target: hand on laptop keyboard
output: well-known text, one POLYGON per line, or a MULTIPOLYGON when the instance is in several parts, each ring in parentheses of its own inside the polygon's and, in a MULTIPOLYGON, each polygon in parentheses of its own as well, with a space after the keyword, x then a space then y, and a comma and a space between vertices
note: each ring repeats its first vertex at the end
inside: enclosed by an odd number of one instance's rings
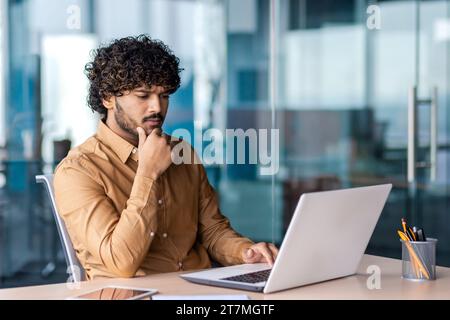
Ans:
POLYGON ((271 243, 266 243, 262 242, 253 245, 250 247, 243 250, 242 256, 244 263, 267 263, 272 266, 278 254, 278 249, 271 243))

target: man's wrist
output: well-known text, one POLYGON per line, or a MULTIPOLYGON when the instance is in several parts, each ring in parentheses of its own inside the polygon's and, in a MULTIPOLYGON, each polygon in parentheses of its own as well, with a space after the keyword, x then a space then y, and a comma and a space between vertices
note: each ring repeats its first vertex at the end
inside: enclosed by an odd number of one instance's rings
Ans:
POLYGON ((136 176, 137 175, 143 176, 149 178, 153 180, 157 180, 159 177, 161 175, 154 170, 146 170, 139 167, 138 168, 136 172, 136 176))

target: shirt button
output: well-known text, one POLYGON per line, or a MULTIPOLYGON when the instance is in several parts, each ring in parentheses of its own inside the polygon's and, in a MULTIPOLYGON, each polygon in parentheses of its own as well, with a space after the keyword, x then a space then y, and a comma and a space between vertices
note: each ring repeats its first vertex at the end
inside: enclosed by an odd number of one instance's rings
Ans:
POLYGON ((133 147, 132 152, 134 155, 137 151, 137 149, 135 148, 134 149, 133 147))
POLYGON ((163 200, 161 199, 159 199, 158 202, 161 206, 163 202, 163 200))
POLYGON ((168 234, 167 236, 167 233, 163 233, 163 237, 166 238, 167 238, 168 234))
POLYGON ((154 237, 155 233, 153 232, 151 232, 150 235, 152 237, 154 237))

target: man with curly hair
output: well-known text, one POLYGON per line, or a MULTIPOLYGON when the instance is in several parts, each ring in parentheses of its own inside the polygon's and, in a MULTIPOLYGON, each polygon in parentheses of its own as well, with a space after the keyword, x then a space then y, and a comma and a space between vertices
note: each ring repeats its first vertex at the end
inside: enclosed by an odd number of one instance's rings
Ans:
POLYGON ((98 277, 131 277, 164 272, 208 268, 213 260, 223 265, 263 262, 273 263, 278 251, 272 244, 262 243, 255 244, 232 229, 227 218, 221 214, 215 192, 208 182, 204 167, 196 162, 176 164, 172 163, 171 151, 172 143, 186 143, 172 138, 162 132, 161 128, 168 110, 169 98, 180 86, 179 60, 165 44, 143 35, 115 40, 109 45, 97 49, 92 62, 87 64, 85 70, 90 83, 88 101, 89 107, 101 116, 96 134, 79 146, 71 150, 55 171, 54 183, 57 207, 65 223, 78 258, 86 272, 88 280, 98 277))

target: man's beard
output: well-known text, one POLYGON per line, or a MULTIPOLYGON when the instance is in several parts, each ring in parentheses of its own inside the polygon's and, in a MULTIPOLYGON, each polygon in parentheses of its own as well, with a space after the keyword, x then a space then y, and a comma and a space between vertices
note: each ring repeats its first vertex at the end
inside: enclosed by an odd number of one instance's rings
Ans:
POLYGON ((135 137, 136 139, 139 136, 137 130, 138 125, 132 120, 127 117, 123 111, 123 109, 119 104, 117 99, 115 99, 116 109, 117 109, 114 115, 116 122, 121 129, 129 133, 135 137), (128 121, 125 119, 128 118, 128 121))
MULTIPOLYGON (((116 107, 116 111, 114 115, 116 122, 121 129, 130 134, 138 140, 139 135, 137 129, 138 126, 144 128, 144 123, 149 120, 154 119, 158 119, 163 123, 165 119, 163 115, 159 113, 146 117, 142 121, 142 125, 137 124, 134 120, 129 118, 124 112, 116 97, 115 101, 116 107)), ((149 131, 145 133, 150 134, 149 131)))

